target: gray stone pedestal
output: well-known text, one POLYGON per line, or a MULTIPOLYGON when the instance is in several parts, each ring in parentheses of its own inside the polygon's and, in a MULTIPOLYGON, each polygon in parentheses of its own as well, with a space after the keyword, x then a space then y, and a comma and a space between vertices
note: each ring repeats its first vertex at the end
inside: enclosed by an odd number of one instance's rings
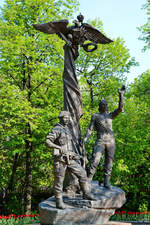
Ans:
POLYGON ((63 199, 66 206, 66 209, 62 210, 56 208, 55 199, 54 197, 49 198, 43 202, 42 201, 39 205, 40 221, 41 225, 82 225, 95 224, 93 225, 100 224, 107 224, 109 220, 109 219, 114 213, 116 209, 121 207, 125 202, 125 192, 119 188, 112 186, 111 189, 104 188, 103 186, 99 186, 97 182, 92 182, 92 191, 93 195, 97 198, 97 201, 86 200, 82 199, 82 195, 77 195, 74 197, 69 196, 64 194, 64 198, 63 199))

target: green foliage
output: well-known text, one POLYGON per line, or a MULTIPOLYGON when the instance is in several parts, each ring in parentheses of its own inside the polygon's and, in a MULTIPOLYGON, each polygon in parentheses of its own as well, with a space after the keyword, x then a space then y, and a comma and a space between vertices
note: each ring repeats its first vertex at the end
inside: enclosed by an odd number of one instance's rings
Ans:
MULTIPOLYGON (((48 132, 57 121, 58 112, 63 108, 63 86, 62 82, 63 60, 63 42, 55 35, 46 35, 37 31, 33 28, 33 24, 37 23, 41 23, 64 18, 66 19, 72 16, 73 11, 77 9, 78 3, 74 0, 54 0, 50 1, 44 0, 11 0, 6 0, 3 8, 1 8, 0 27, 0 53, 1 57, 0 62, 0 88, 1 92, 0 105, 0 117, 1 121, 0 128, 1 135, 0 140, 0 171, 1 175, 0 188, 10 188, 13 193, 19 192, 21 195, 19 202, 24 202, 24 198, 26 179, 26 171, 27 167, 26 160, 26 154, 29 150, 29 147, 32 146, 31 156, 32 168, 32 187, 46 185, 51 186, 53 181, 52 162, 52 152, 45 147, 45 138, 48 132)), ((13 208, 13 203, 17 206, 18 196, 13 194, 9 199, 10 205, 6 209, 11 211, 10 206, 13 208)), ((14 207, 17 211, 19 207, 14 207)))
MULTIPOLYGON (((135 61, 135 59, 130 57, 129 51, 125 45, 125 43, 122 39, 118 38, 114 42, 104 45, 98 45, 98 49, 96 51, 88 53, 84 51, 80 51, 80 55, 77 60, 77 66, 78 76, 80 80, 81 87, 83 98, 83 110, 88 111, 92 109, 87 110, 87 106, 94 108, 98 105, 99 98, 107 98, 108 101, 112 103, 112 99, 117 94, 116 90, 123 84, 126 82, 125 74, 129 72, 131 66, 136 66, 137 64, 135 61)), ((96 27, 103 31, 102 27, 102 23, 99 19, 89 22, 96 27)))
POLYGON ((150 49, 150 1, 148 0, 147 1, 147 2, 143 7, 144 10, 146 10, 147 20, 147 21, 143 26, 139 27, 140 32, 141 30, 141 35, 139 39, 144 41, 145 43, 145 45, 143 49, 144 51, 148 49, 150 49))
POLYGON ((143 74, 131 84, 129 91, 126 95, 126 99, 124 113, 120 118, 116 119, 114 125, 116 137, 117 147, 116 155, 113 170, 113 177, 112 179, 117 185, 120 184, 127 194, 127 201, 126 206, 128 209, 141 210, 142 204, 147 205, 147 211, 150 207, 149 202, 149 197, 150 191, 149 187, 150 179, 149 177, 150 167, 149 157, 150 151, 149 145, 150 141, 150 133, 149 126, 150 118, 149 91, 149 83, 150 75, 149 70, 143 74))
MULTIPOLYGON (((137 79, 135 81, 132 85, 127 87, 124 99, 125 103, 124 112, 113 121, 113 129, 115 134, 116 144, 116 151, 111 181, 113 185, 119 186, 126 191, 127 197, 127 204, 123 207, 136 210, 137 208, 141 208, 141 202, 145 202, 149 210, 150 205, 148 204, 149 188, 149 171, 150 165, 149 160, 149 120, 150 116, 149 111, 149 70, 147 72, 137 79)), ((98 103, 101 98, 105 98, 108 101, 109 111, 113 111, 117 107, 118 101, 118 96, 117 89, 121 87, 126 81, 124 74, 129 71, 131 66, 137 65, 134 59, 130 58, 129 51, 124 45, 124 41, 119 39, 109 45, 99 46, 98 50, 92 53, 81 53, 78 60, 79 76, 81 84, 83 100, 83 106, 84 114, 81 120, 81 125, 84 135, 89 125, 91 115, 98 112, 98 103)), ((99 182, 103 182, 103 174, 104 156, 103 156, 95 174, 94 179, 99 180, 99 182)), ((89 158, 92 152, 96 138, 96 134, 94 132, 86 146, 87 154, 89 158)))
MULTIPOLYGON (((92 114, 98 112, 98 103, 100 99, 105 98, 108 102, 109 106, 109 110, 113 110, 117 106, 116 103, 118 96, 117 89, 121 87, 126 81, 125 73, 129 72, 131 66, 136 66, 137 64, 134 59, 129 56, 129 51, 125 45, 125 43, 122 39, 118 38, 113 42, 105 45, 98 45, 98 49, 96 51, 88 53, 82 50, 77 60, 77 66, 78 76, 80 83, 82 94, 83 106, 84 114, 81 121, 83 129, 87 128, 88 125, 87 120, 89 121, 92 114)), ((102 27, 102 23, 99 19, 89 22, 96 27, 103 31, 102 27)))

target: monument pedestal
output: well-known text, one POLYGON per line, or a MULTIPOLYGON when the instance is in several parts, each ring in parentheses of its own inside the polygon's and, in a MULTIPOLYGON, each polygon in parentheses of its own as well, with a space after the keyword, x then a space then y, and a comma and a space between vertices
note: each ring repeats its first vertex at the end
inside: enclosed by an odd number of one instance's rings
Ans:
POLYGON ((63 199, 66 207, 66 209, 62 210, 56 208, 55 198, 51 197, 44 201, 39 204, 40 221, 41 225, 82 225, 95 224, 93 225, 100 224, 108 224, 109 219, 114 213, 116 209, 121 207, 125 202, 126 201, 125 196, 125 192, 119 188, 112 186, 110 190, 102 186, 98 186, 98 182, 92 182, 92 191, 93 195, 97 198, 97 201, 86 200, 82 199, 82 195, 77 195, 74 197, 69 196, 64 194, 64 195, 63 199))

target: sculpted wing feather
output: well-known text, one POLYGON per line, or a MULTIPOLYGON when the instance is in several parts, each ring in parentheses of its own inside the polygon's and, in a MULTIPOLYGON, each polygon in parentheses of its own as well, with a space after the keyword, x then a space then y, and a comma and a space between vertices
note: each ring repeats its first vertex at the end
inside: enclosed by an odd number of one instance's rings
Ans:
POLYGON ((35 29, 48 34, 58 34, 58 36, 60 32, 64 34, 65 35, 67 34, 69 30, 67 26, 69 22, 67 21, 69 20, 57 20, 59 21, 55 21, 42 24, 33 24, 33 25, 35 29))
POLYGON ((106 44, 112 42, 113 42, 113 41, 105 36, 98 30, 90 25, 86 23, 83 23, 82 25, 85 31, 85 35, 83 36, 87 39, 85 40, 89 40, 96 43, 106 44))

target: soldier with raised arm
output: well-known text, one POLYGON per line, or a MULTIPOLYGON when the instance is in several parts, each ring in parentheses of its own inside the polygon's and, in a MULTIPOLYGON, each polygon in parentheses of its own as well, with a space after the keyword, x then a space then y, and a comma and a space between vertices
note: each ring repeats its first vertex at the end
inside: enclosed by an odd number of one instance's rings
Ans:
POLYGON ((76 150, 75 142, 75 138, 72 134, 68 127, 69 122, 70 118, 70 113, 67 111, 61 111, 59 115, 59 119, 60 121, 52 130, 48 135, 46 139, 46 145, 49 147, 54 149, 53 155, 54 163, 54 192, 56 200, 56 207, 60 209, 64 209, 65 207, 63 203, 62 195, 63 191, 63 183, 65 175, 65 174, 67 167, 69 171, 74 174, 78 178, 80 187, 83 193, 83 198, 85 199, 92 200, 96 200, 89 192, 86 185, 87 183, 87 177, 86 172, 78 162, 81 156, 80 156, 76 150))
POLYGON ((103 152, 105 151, 104 175, 104 187, 108 188, 112 187, 110 185, 110 178, 112 170, 114 156, 115 150, 116 149, 114 136, 112 128, 112 121, 117 115, 123 111, 123 95, 125 90, 125 86, 121 86, 123 87, 119 90, 118 89, 119 97, 119 104, 117 109, 112 112, 108 112, 108 108, 106 100, 101 100, 99 103, 99 113, 95 114, 92 115, 91 121, 85 137, 83 141, 84 145, 94 129, 97 133, 97 139, 96 144, 93 151, 91 160, 90 161, 90 166, 87 171, 89 180, 92 180, 93 177, 97 167, 99 163, 103 152))

